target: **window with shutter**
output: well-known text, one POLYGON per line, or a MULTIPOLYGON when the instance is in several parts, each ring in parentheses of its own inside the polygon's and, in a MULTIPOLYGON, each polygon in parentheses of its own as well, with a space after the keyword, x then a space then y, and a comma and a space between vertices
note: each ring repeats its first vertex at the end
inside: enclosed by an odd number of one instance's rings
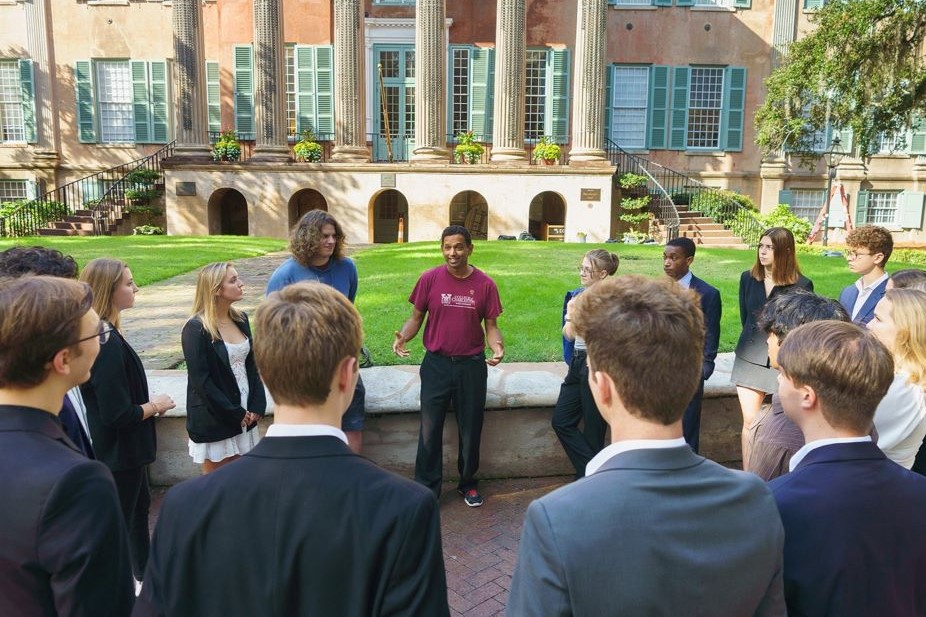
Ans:
POLYGON ((246 140, 251 140, 255 139, 254 112, 253 70, 252 45, 235 45, 233 50, 234 80, 235 126, 235 130, 239 139, 246 140))

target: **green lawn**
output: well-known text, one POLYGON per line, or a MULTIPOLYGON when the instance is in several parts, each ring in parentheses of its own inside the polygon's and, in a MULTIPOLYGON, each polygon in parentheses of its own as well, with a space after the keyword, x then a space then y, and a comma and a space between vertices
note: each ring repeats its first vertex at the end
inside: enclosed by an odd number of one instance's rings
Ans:
MULTIPOLYGON (((635 273, 650 276, 662 276, 662 247, 618 244, 587 245, 575 244, 491 241, 477 242, 471 263, 491 276, 498 285, 504 309, 499 323, 506 340, 506 361, 551 361, 561 359, 560 324, 563 293, 580 285, 577 269, 586 250, 599 247, 616 252, 620 258, 619 274, 635 273)), ((366 340, 377 364, 420 363, 423 353, 420 334, 408 346, 412 353, 410 358, 401 361, 390 352, 394 333, 410 315, 411 307, 407 299, 420 273, 443 262, 437 241, 377 247, 361 251, 354 255, 360 276, 357 304, 364 318, 366 340)), ((755 251, 699 248, 692 270, 721 291, 723 306, 721 330, 721 351, 732 351, 741 330, 738 311, 738 284, 740 273, 751 266, 755 258, 755 251)), ((841 289, 856 278, 848 269, 844 259, 802 255, 799 259, 804 274, 813 280, 817 293, 835 298, 841 289)), ((900 269, 905 265, 891 263, 888 270, 900 269)))
POLYGON ((121 236, 101 237, 34 237, 0 240, 0 251, 15 245, 46 246, 55 248, 74 257, 81 268, 89 261, 98 257, 110 257, 124 260, 130 265, 137 285, 142 286, 193 270, 208 263, 256 256, 286 248, 287 242, 282 239, 228 236, 121 236))

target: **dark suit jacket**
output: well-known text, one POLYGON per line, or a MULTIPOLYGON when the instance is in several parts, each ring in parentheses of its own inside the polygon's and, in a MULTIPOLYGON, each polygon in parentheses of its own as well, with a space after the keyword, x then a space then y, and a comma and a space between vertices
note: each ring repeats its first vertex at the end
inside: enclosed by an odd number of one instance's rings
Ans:
POLYGON ((696 276, 692 275, 690 288, 699 294, 701 308, 704 316, 705 326, 705 343, 703 353, 703 360, 702 379, 707 380, 713 373, 719 346, 721 313, 722 315, 722 308, 720 292, 715 288, 696 276))
POLYGON ((354 453, 337 437, 267 437, 239 460, 208 475, 177 485, 166 494, 154 536, 143 588, 134 615, 220 616, 237 615, 285 616, 296 615, 338 616, 399 615, 449 615, 437 503, 429 489, 385 471, 354 453))
POLYGON ((687 446, 665 449, 634 450, 613 456, 598 472, 532 502, 527 512, 506 613, 512 617, 548 616, 657 615, 713 616, 783 615, 782 570, 783 529, 772 496, 763 482, 753 475, 726 469, 693 453, 687 446))
POLYGON ((739 290, 739 301, 741 322, 743 329, 734 352, 737 356, 754 364, 768 365, 768 358, 767 335, 759 330, 757 323, 758 315, 768 300, 781 293, 785 293, 794 288, 802 288, 813 292, 813 283, 801 274, 795 284, 791 285, 774 286, 767 299, 765 293, 764 282, 755 280, 747 269, 741 275, 739 290))
MULTIPOLYGON (((566 364, 570 366, 573 356, 576 342, 568 340, 565 336, 562 337, 563 351, 563 357, 566 364)), ((565 325, 566 308, 570 300, 581 293, 585 289, 581 287, 566 292, 563 303, 561 327, 565 325)))
MULTIPOLYGON (((873 320, 875 306, 884 296, 888 279, 886 279, 881 283, 875 287, 853 320, 855 324, 864 325, 873 320)), ((839 297, 839 302, 851 316, 856 301, 858 297, 858 289, 855 284, 851 284, 842 290, 839 297)))
POLYGON ((926 479, 888 460, 874 443, 852 443, 822 446, 808 453, 795 470, 770 482, 785 527, 786 537, 784 553, 785 591, 789 615, 857 617, 876 615, 926 615, 926 479))
MULTIPOLYGON (((264 416, 266 408, 265 392, 256 367, 253 350, 248 354, 245 364, 248 380, 248 409, 241 407, 241 394, 231 367, 227 350, 223 340, 213 341, 198 317, 192 317, 184 326, 182 332, 182 347, 187 366, 187 429, 191 440, 197 443, 209 443, 223 440, 241 434, 241 423, 247 410, 264 416)), ((235 323, 241 331, 253 344, 249 322, 245 314, 243 321, 235 323)), ((247 429, 253 430, 255 423, 247 429)))
POLYGON ((144 420, 141 405, 150 400, 144 368, 138 356, 117 330, 113 330, 109 340, 101 346, 99 354, 91 370, 91 379, 80 387, 87 410, 87 418, 96 457, 114 471, 137 469, 155 461, 157 447, 154 417, 144 420))
POLYGON ((0 493, 3 503, 3 521, 0 527, 0 615, 13 616, 78 615, 76 616, 129 615, 134 600, 126 532, 112 477, 105 466, 82 455, 65 435, 57 418, 50 413, 34 408, 0 405, 0 493))

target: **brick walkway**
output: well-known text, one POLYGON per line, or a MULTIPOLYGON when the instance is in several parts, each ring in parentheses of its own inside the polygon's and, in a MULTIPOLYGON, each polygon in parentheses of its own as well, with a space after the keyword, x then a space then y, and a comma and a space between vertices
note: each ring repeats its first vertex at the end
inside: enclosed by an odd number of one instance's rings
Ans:
MULTIPOLYGON (((524 512, 531 501, 566 483, 569 478, 558 477, 482 481, 479 487, 486 501, 481 508, 468 508, 457 494, 453 484, 446 484, 440 501, 443 550, 446 570, 449 603, 453 617, 483 617, 503 615, 516 559, 524 512)), ((160 488, 153 491, 151 525, 153 529, 165 490, 160 488)))

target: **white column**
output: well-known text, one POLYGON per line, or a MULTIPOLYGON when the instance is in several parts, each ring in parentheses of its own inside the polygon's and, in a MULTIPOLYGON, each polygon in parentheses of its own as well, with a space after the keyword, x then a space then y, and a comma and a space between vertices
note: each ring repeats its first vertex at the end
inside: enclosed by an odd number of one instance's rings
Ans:
POLYGON ((606 33, 607 0, 578 0, 575 71, 576 76, 573 93, 573 115, 571 145, 569 164, 608 164, 606 153, 603 149, 604 127, 606 33))
POLYGON ((527 160, 524 148, 525 87, 525 53, 526 45, 525 22, 525 0, 497 0, 496 58, 493 139, 491 158, 492 162, 514 162, 527 160))
POLYGON ((445 124, 445 106, 446 79, 445 74, 447 44, 444 36, 445 8, 445 0, 417 0, 416 8, 415 125, 415 147, 411 161, 417 163, 437 163, 449 160, 449 152, 446 148, 445 124))
POLYGON ((363 47, 364 48, 361 26, 362 3, 358 0, 334 0, 334 46, 335 86, 335 143, 332 154, 332 162, 365 162, 370 160, 370 151, 367 145, 364 130, 364 100, 362 94, 362 82, 364 74, 363 47))
POLYGON ((285 106, 285 86, 282 11, 281 0, 254 0, 254 55, 256 146, 253 161, 290 161, 290 151, 287 145, 287 124, 285 106))
POLYGON ((176 121, 176 141, 175 156, 190 159, 212 160, 208 136, 208 125, 204 95, 206 91, 202 8, 199 0, 173 0, 172 12, 175 68, 175 85, 179 102, 176 121))

